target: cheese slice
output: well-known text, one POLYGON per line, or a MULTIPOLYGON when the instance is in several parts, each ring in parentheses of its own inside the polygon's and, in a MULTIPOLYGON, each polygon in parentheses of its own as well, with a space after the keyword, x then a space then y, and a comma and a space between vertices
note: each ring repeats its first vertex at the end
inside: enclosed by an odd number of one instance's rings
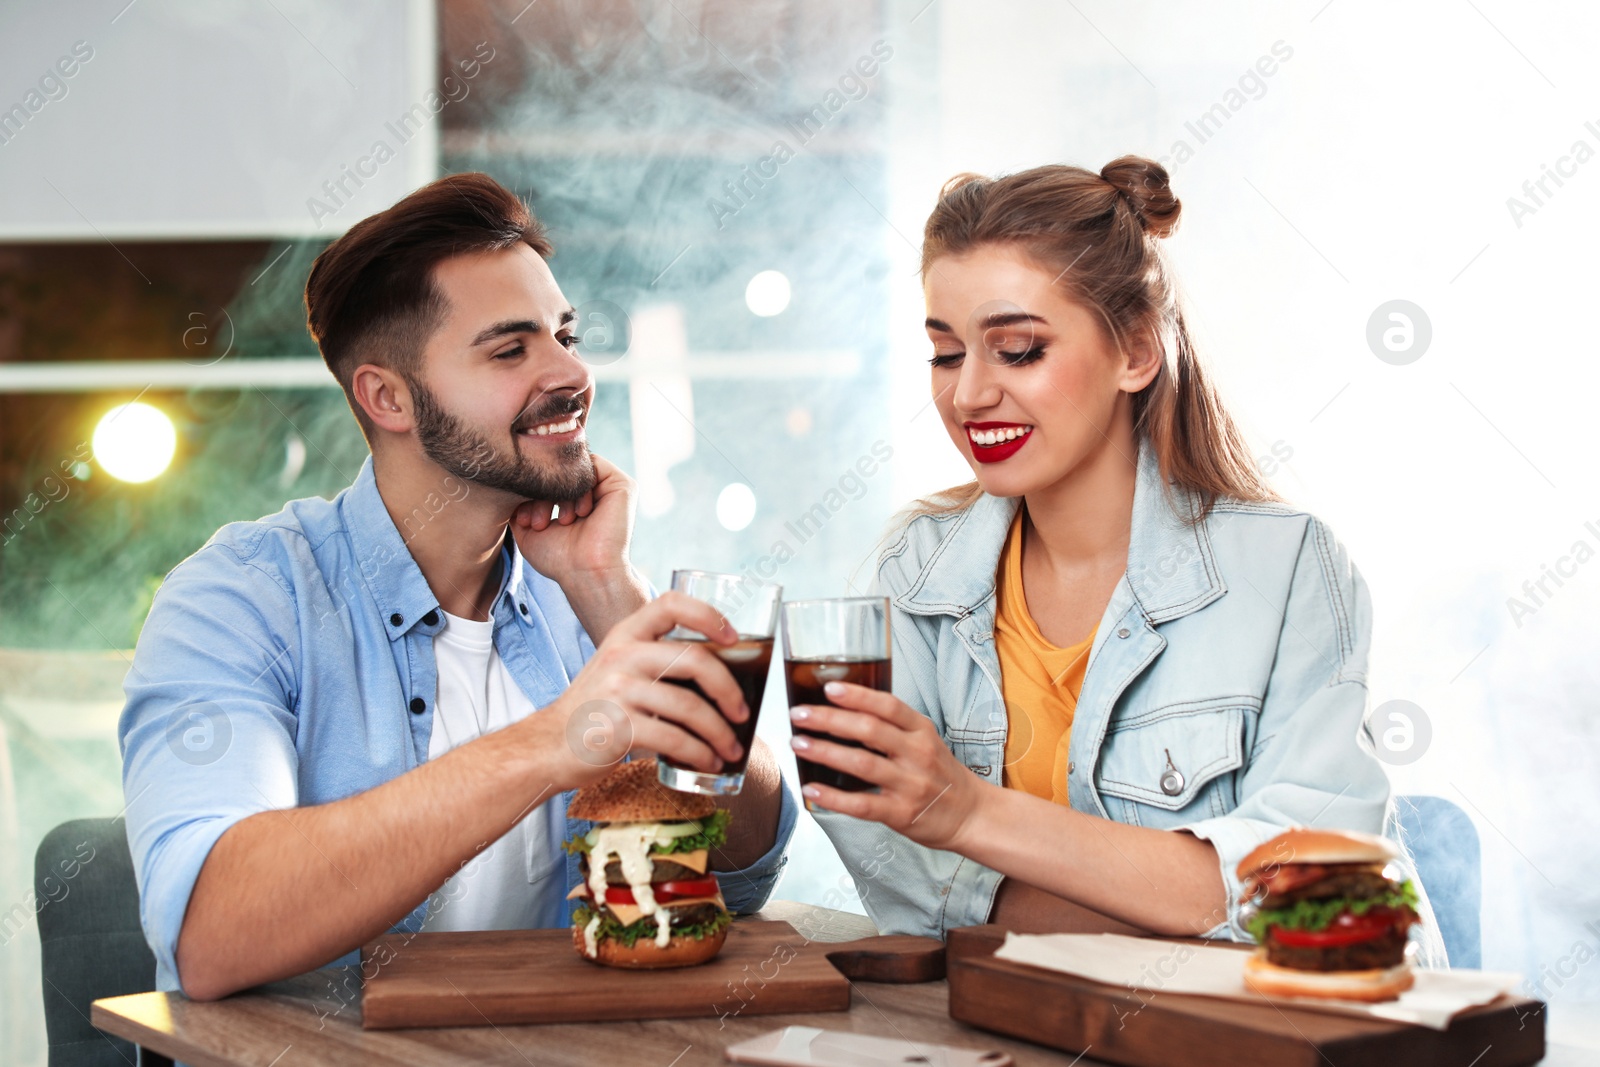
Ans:
POLYGON ((708 849, 699 849, 689 852, 679 853, 663 856, 652 856, 652 860, 658 860, 669 861, 704 874, 708 868, 709 853, 708 849))
MULTIPOLYGON (((631 925, 643 917, 643 913, 636 904, 607 903, 606 906, 619 922, 626 926, 631 925)), ((715 896, 688 898, 666 902, 660 906, 664 909, 680 908, 705 903, 713 903, 723 910, 727 910, 720 891, 715 896)))

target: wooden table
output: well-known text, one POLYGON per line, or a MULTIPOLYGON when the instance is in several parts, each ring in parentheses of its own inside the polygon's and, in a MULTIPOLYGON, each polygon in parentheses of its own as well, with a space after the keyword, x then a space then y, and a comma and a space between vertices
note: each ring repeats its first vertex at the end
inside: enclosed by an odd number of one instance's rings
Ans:
MULTIPOLYGON (((786 1025, 808 1025, 932 1043, 1005 1050, 1020 1067, 1098 1064, 1093 1058, 1071 1056, 979 1031, 948 1018, 946 982, 901 985, 855 982, 849 1012, 757 1016, 723 1021, 713 1018, 601 1023, 375 1031, 362 1030, 355 970, 314 972, 209 1003, 192 1002, 178 994, 152 992, 95 1001, 92 1010, 93 1025, 142 1046, 146 1066, 161 1062, 152 1053, 200 1067, 349 1067, 356 1064, 526 1067, 550 1065, 635 1064, 647 1067, 692 1067, 725 1064, 724 1047, 786 1025)), ((876 933, 863 916, 789 902, 773 902, 758 917, 788 921, 812 941, 846 941, 876 933)), ((1595 1051, 1551 1046, 1545 1067, 1574 1067, 1595 1062, 1595 1051)))
MULTIPOLYGON (((212 1003, 191 1002, 180 994, 151 992, 95 1001, 92 1010, 93 1025, 143 1047, 147 1066, 152 1052, 199 1067, 345 1067, 357 1064, 429 1065, 488 1064, 521 1067, 553 1065, 637 1064, 649 1067, 690 1067, 725 1064, 724 1047, 784 1026, 807 1025, 936 1043, 1005 1049, 1021 1067, 1071 1064, 1072 1057, 978 1031, 949 1019, 944 981, 907 986, 856 982, 849 1012, 755 1016, 724 1021, 714 1018, 601 1023, 377 1031, 361 1029, 359 998, 341 990, 344 972, 321 971, 274 983, 212 1003)), ((809 939, 827 942, 847 941, 877 933, 866 917, 797 903, 773 902, 757 917, 787 921, 809 939)))

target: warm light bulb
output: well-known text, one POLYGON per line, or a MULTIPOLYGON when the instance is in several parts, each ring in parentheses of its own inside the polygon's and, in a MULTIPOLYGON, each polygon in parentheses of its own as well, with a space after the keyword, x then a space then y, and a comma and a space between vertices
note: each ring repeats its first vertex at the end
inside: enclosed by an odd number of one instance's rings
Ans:
POLYGON ((157 408, 140 402, 132 402, 112 408, 99 420, 92 437, 92 447, 95 460, 107 473, 120 480, 132 483, 146 482, 162 474, 170 464, 176 449, 176 431, 170 419, 157 408))

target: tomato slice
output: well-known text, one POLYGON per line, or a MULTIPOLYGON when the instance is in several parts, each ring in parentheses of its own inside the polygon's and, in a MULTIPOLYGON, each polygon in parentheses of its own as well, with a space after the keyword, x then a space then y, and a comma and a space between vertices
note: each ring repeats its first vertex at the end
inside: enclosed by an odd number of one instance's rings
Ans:
MULTIPOLYGON (((701 879, 677 880, 652 884, 652 891, 657 903, 668 903, 674 900, 701 897, 712 897, 718 893, 718 884, 715 876, 709 875, 701 879)), ((632 889, 625 886, 608 886, 605 892, 606 902, 611 903, 637 904, 632 889)), ((591 896, 586 884, 583 896, 587 898, 591 896)))
POLYGON ((1318 931, 1291 929, 1276 925, 1270 926, 1269 933, 1272 938, 1286 947, 1305 948, 1328 948, 1341 947, 1377 939, 1396 927, 1399 914, 1395 909, 1379 907, 1358 916, 1346 911, 1339 914, 1325 929, 1318 931))

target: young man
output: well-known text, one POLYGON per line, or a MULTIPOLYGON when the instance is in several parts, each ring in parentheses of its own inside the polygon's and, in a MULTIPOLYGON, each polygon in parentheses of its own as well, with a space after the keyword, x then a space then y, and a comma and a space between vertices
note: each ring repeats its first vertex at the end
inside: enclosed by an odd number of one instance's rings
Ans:
MULTIPOLYGON (((551 245, 523 202, 483 174, 442 178, 354 227, 319 256, 305 289, 309 326, 361 425, 373 453, 352 485, 331 501, 309 497, 259 521, 229 524, 166 578, 140 636, 120 726, 129 835, 141 893, 141 921, 158 962, 158 986, 204 1000, 332 963, 386 930, 511 928, 565 925, 576 867, 561 854, 570 792, 601 777, 629 752, 664 753, 710 771, 740 751, 727 722, 749 714, 733 678, 706 648, 656 640, 678 624, 726 644, 735 638, 715 610, 671 592, 654 600, 629 563, 632 481, 589 449, 584 435, 595 383, 575 349, 574 314, 547 266, 551 245), (662 678, 696 681, 713 704, 662 678)), ((769 751, 757 741, 726 847, 714 859, 732 911, 759 909, 774 884, 797 811, 769 751)))

